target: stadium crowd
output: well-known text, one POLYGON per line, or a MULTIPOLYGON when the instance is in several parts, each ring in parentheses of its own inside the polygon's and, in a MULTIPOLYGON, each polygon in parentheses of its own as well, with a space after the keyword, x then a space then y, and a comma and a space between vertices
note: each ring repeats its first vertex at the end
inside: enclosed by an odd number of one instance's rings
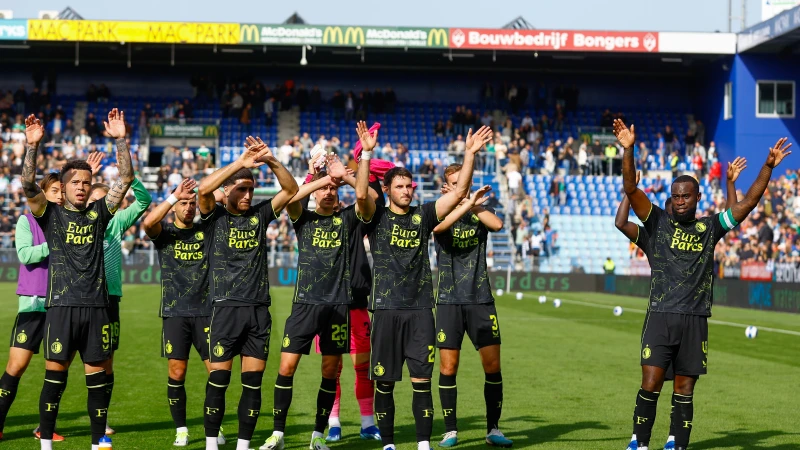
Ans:
MULTIPOLYGON (((578 108, 580 92, 577 87, 535 88, 505 84, 498 89, 488 83, 480 91, 482 113, 457 105, 449 120, 433 124, 435 136, 450 139, 444 156, 420 158, 417 165, 407 143, 383 141, 375 148, 376 157, 413 170, 423 182, 437 190, 441 185, 444 166, 463 158, 466 131, 485 125, 494 128, 496 138, 476 162, 477 173, 496 174, 508 193, 504 210, 511 214, 514 243, 521 261, 548 256, 558 249, 558 233, 549 225, 549 208, 535 206, 523 180, 527 174, 553 175, 548 191, 549 206, 565 205, 569 198, 565 175, 610 175, 613 162, 623 154, 617 143, 570 136, 565 139, 546 140, 546 131, 563 131, 566 114, 578 108), (554 112, 535 118, 524 108, 529 106, 554 112)), ((89 112, 80 130, 60 105, 54 106, 49 92, 36 87, 29 93, 23 87, 0 95, 0 140, 3 148, 0 157, 0 249, 13 249, 15 222, 25 210, 20 179, 25 141, 23 114, 34 113, 45 125, 46 137, 36 165, 40 173, 59 170, 69 159, 84 158, 97 151, 113 156, 113 145, 95 116, 89 112)), ((244 126, 255 120, 272 124, 276 112, 298 106, 300 110, 315 113, 331 111, 336 119, 364 119, 370 114, 392 114, 399 103, 393 89, 353 92, 336 91, 330 99, 324 99, 318 87, 309 88, 290 79, 269 89, 262 82, 250 80, 229 83, 206 75, 193 78, 194 98, 171 101, 161 112, 146 103, 134 123, 126 122, 129 139, 135 133, 147 133, 147 124, 154 119, 183 122, 193 118, 194 110, 218 101, 224 117, 238 118, 244 126)), ((756 212, 718 244, 715 255, 718 265, 735 265, 745 261, 800 262, 800 192, 797 171, 790 171, 773 181, 756 212)), ((689 120, 686 136, 678 136, 671 125, 665 126, 651 146, 641 141, 635 158, 646 176, 649 170, 690 173, 713 187, 714 202, 702 215, 721 211, 725 201, 721 187, 723 167, 713 142, 706 143, 705 128, 700 120, 689 120)), ((207 146, 196 148, 165 147, 157 174, 156 196, 164 198, 185 177, 199 179, 216 169, 215 155, 207 146)), ((310 152, 316 145, 340 155, 345 165, 355 169, 351 143, 336 136, 314 135, 303 132, 275 148, 277 158, 298 177, 304 176, 310 152)), ((286 216, 270 225, 269 238, 275 251, 296 251, 296 239, 286 216)), ((151 248, 140 224, 126 232, 122 250, 126 256, 151 248)), ((88 102, 112 102, 112 94, 104 84, 90 86, 85 94, 88 102)), ((108 158, 101 172, 95 175, 95 182, 105 183, 116 177, 116 162, 108 158)), ((625 118, 624 113, 605 110, 597 120, 597 127, 607 128, 615 118, 625 118)), ((257 181, 260 186, 274 185, 275 178, 265 166, 258 172, 257 181)), ((655 194, 668 192, 669 186, 658 174, 649 189, 655 194)), ((631 258, 644 259, 643 253, 632 245, 631 258)), ((353 203, 352 193, 344 192, 342 202, 353 203)), ((140 166, 134 151, 134 168, 140 166)))

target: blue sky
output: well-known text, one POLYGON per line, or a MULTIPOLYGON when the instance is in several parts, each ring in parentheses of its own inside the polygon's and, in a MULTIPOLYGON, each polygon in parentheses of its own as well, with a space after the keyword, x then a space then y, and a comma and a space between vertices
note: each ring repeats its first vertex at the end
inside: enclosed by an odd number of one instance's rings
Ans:
MULTIPOLYGON (((351 0, 300 0, 288 1, 262 0, 230 0, 220 1, 198 0, 139 0, 128 2, 104 2, 96 0, 3 0, 0 9, 13 9, 15 18, 36 18, 39 10, 60 10, 69 5, 86 19, 117 20, 204 21, 280 23, 296 11, 310 24, 349 24, 358 25, 468 27, 498 28, 520 15, 539 29, 590 29, 666 31, 727 31, 727 0, 546 0, 485 1, 467 0, 405 0, 397 1, 377 0, 370 2, 351 0)), ((742 1, 747 1, 747 26, 760 22, 762 0, 733 0, 734 17, 740 15, 742 1)), ((734 20, 734 31, 738 31, 740 20, 734 20)))

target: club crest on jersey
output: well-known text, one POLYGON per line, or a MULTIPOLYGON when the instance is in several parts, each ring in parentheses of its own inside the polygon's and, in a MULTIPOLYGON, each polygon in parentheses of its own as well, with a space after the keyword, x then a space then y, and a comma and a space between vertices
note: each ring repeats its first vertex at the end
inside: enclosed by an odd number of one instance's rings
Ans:
POLYGON ((259 222, 259 221, 258 217, 254 216, 251 216, 249 220, 250 224, 254 226, 258 224, 259 222))
POLYGON ((472 213, 471 220, 474 223, 478 223, 480 220, 478 216, 472 213))
POLYGON ((63 348, 62 344, 58 341, 57 341, 51 344, 51 351, 55 354, 60 354, 63 349, 63 348))
POLYGON ((24 330, 19 333, 18 333, 16 337, 16 341, 21 344, 25 343, 26 342, 28 338, 26 332, 25 334, 24 330))
POLYGON ((373 373, 377 376, 383 376, 385 373, 385 368, 378 362, 376 366, 373 369, 373 373))
POLYGON ((338 226, 340 226, 342 223, 342 219, 339 217, 335 217, 332 219, 333 225, 338 226))
POLYGON ((224 353, 224 348, 219 344, 221 343, 217 343, 213 349, 213 354, 218 357, 222 357, 224 353))
POLYGON ((203 240, 204 238, 204 233, 200 231, 199 230, 196 234, 195 232, 195 238, 198 240, 203 240))
POLYGON ((437 338, 438 342, 442 343, 445 342, 446 338, 446 335, 443 330, 440 330, 437 335, 437 338))
POLYGON ((420 224, 422 219, 421 215, 417 214, 414 214, 412 217, 412 222, 414 225, 418 225, 420 224))
POLYGON ((173 347, 170 341, 167 341, 166 345, 165 346, 165 353, 167 354, 171 354, 173 351, 173 347))
POLYGON ((705 224, 701 222, 697 222, 695 226, 696 230, 701 233, 705 232, 707 228, 705 224))
POLYGON ((289 336, 288 338, 288 335, 284 337, 282 341, 282 345, 284 348, 288 348, 291 342, 289 336))
POLYGON ((87 217, 91 220, 93 220, 97 219, 98 215, 97 212, 92 210, 87 213, 87 217))

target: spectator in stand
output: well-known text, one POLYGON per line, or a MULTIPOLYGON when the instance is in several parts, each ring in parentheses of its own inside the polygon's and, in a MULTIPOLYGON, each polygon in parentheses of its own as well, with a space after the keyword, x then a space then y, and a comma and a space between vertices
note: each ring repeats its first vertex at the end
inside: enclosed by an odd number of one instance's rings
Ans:
POLYGON ((589 173, 588 162, 589 164, 589 154, 587 150, 587 145, 584 141, 579 147, 577 161, 578 165, 581 175, 588 175, 589 173))
POLYGON ((269 97, 264 101, 263 106, 265 118, 265 125, 269 127, 273 125, 273 118, 275 111, 275 101, 273 97, 269 97))
POLYGON ((242 110, 240 118, 240 122, 242 125, 249 126, 251 123, 251 115, 252 105, 251 103, 247 103, 243 110, 242 110))
POLYGON ((676 136, 671 126, 667 125, 664 131, 663 136, 665 143, 665 147, 666 153, 671 154, 675 147, 676 136))
POLYGON ((453 125, 453 129, 455 134, 463 134, 465 130, 463 128, 463 113, 460 106, 456 106, 454 112, 451 116, 450 121, 453 125))
POLYGON ((434 128, 434 134, 438 137, 445 137, 445 127, 444 122, 440 120, 441 121, 438 121, 434 128))
POLYGON ((670 156, 670 168, 672 175, 673 180, 678 177, 679 168, 679 164, 680 160, 678 156, 677 150, 672 150, 670 156))
POLYGON ((504 143, 508 144, 512 140, 514 133, 514 128, 511 119, 507 119, 502 126, 500 135, 504 143))
POLYGON ((511 163, 506 166, 506 174, 508 185, 508 189, 510 194, 515 196, 519 194, 521 190, 522 182, 522 176, 517 165, 512 163, 511 163))
POLYGON ((664 192, 665 186, 664 180, 657 174, 655 179, 649 188, 645 188, 645 192, 657 194, 664 192))
POLYGON ((526 113, 524 118, 522 119, 520 127, 533 127, 534 123, 532 118, 529 113, 526 113))
POLYGON ((607 127, 611 127, 613 124, 614 117, 609 109, 606 109, 602 114, 600 121, 600 126, 605 128, 607 127))
POLYGON ((648 161, 649 151, 645 143, 646 142, 640 142, 639 147, 638 158, 639 164, 638 164, 641 169, 643 175, 646 176, 648 169, 648 161))
POLYGON ((86 120, 85 124, 85 128, 92 139, 96 139, 100 134, 97 120, 93 113, 89 113, 86 120))
POLYGON ((709 170, 709 181, 712 187, 712 189, 716 192, 720 191, 721 188, 722 166, 718 159, 714 159, 709 170))
POLYGON ((556 105, 555 111, 555 115, 553 125, 553 129, 558 132, 563 132, 565 118, 563 108, 561 105, 556 105))
POLYGON ((542 114, 538 125, 540 130, 545 131, 545 132, 550 130, 551 126, 550 120, 546 114, 542 114))
POLYGON ((241 118, 241 113, 244 107, 244 99, 238 91, 233 93, 230 103, 230 116, 236 118, 241 118))
POLYGON ((605 173, 607 175, 613 175, 613 159, 617 157, 617 147, 613 143, 609 142, 606 146, 604 151, 605 157, 605 162, 606 166, 605 173))
POLYGON ((475 125, 478 126, 482 126, 493 127, 494 122, 488 110, 483 112, 484 113, 480 120, 480 125, 475 125))
POLYGON ((97 101, 101 103, 108 103, 111 97, 111 94, 109 89, 106 85, 101 83, 100 86, 97 91, 97 101))
POLYGON ((345 120, 349 122, 352 121, 355 115, 355 100, 354 96, 352 92, 348 92, 345 102, 345 120))

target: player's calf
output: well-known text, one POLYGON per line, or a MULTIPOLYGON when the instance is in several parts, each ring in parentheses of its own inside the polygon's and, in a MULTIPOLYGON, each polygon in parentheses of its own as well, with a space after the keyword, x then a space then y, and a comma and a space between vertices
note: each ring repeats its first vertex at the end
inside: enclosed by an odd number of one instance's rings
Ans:
POLYGON ((426 450, 430 448, 429 442, 432 433, 434 412, 432 394, 431 390, 432 384, 429 379, 424 381, 412 381, 412 388, 413 392, 412 399, 412 408, 415 419, 416 429, 416 434, 419 450, 426 450))
POLYGON ((374 408, 383 446, 385 447, 394 445, 394 426, 395 406, 393 394, 396 383, 392 382, 376 381, 374 408))
POLYGON ((104 369, 93 373, 88 373, 85 375, 88 392, 87 407, 90 419, 92 445, 99 445, 99 441, 105 434, 107 416, 108 408, 106 387, 108 383, 108 377, 104 369))
POLYGON ((68 375, 68 371, 62 371, 46 370, 44 382, 39 401, 40 427, 40 435, 42 442, 42 448, 46 448, 52 441, 61 397, 67 385, 68 375))
POLYGON ((231 374, 231 370, 211 370, 206 388, 206 397, 204 405, 204 424, 206 440, 206 448, 210 450, 215 450, 218 448, 217 439, 225 411, 225 394, 230 382, 231 374))
POLYGON ((239 427, 237 448, 248 448, 260 414, 261 400, 261 389, 263 376, 263 372, 242 372, 241 379, 243 391, 239 404, 238 411, 239 427))

